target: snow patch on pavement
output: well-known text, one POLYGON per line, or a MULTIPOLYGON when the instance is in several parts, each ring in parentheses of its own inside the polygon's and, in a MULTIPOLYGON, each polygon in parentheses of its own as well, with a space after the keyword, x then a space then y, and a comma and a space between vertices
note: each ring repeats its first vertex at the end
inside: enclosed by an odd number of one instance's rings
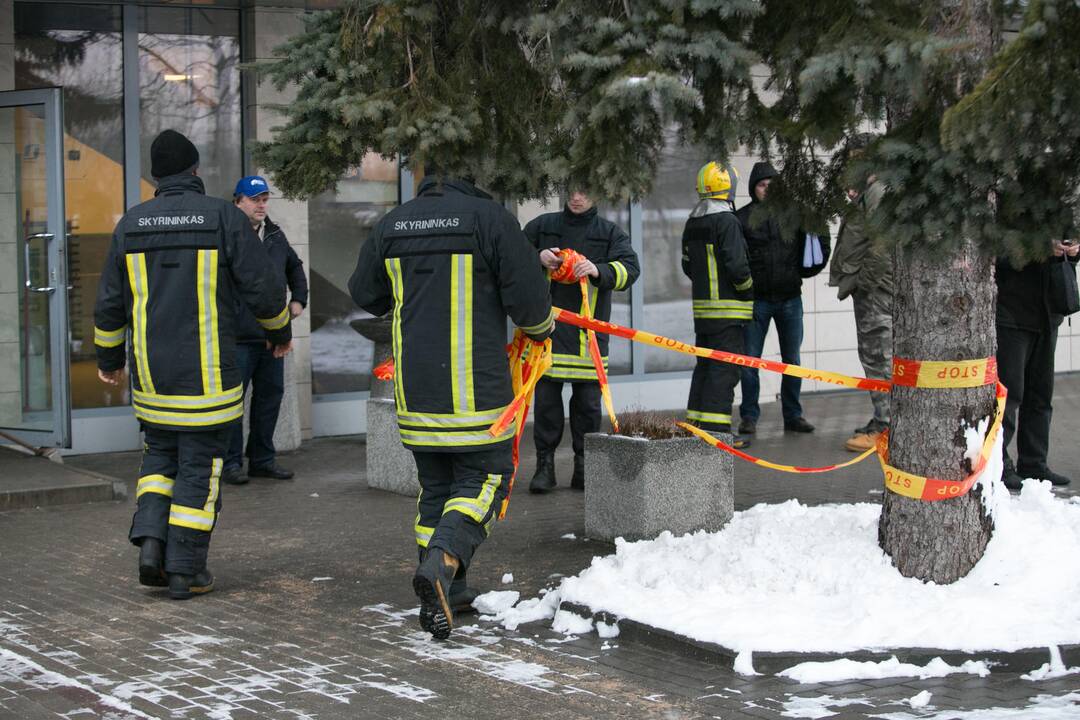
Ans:
POLYGON ((518 601, 521 594, 517 591, 492 591, 478 595, 473 602, 473 606, 477 612, 483 615, 496 615, 512 608, 518 601))
POLYGON ((991 672, 984 661, 967 661, 959 666, 950 665, 939 657, 932 660, 925 666, 902 663, 894 656, 887 660, 878 662, 871 661, 861 662, 845 659, 841 659, 827 662, 803 662, 777 674, 804 684, 866 679, 878 679, 896 677, 917 677, 921 679, 941 677, 956 673, 974 674, 984 677, 991 672))
POLYGON ((883 720, 1062 720, 1080 718, 1080 693, 1072 692, 1062 696, 1040 695, 1032 699, 1032 703, 1025 707, 1017 708, 994 707, 969 710, 947 710, 929 714, 924 713, 914 714, 904 712, 876 714, 871 717, 883 720))
POLYGON ((907 700, 908 705, 914 709, 919 708, 926 707, 929 703, 933 694, 928 691, 923 691, 907 700))
POLYGON ((1050 657, 1050 661, 1028 674, 1022 675, 1022 679, 1033 681, 1039 681, 1049 679, 1056 679, 1067 675, 1080 673, 1080 667, 1066 667, 1061 656, 1060 649, 1056 646, 1049 647, 1050 657))
POLYGON ((794 500, 774 505, 759 505, 736 514, 724 529, 715 533, 699 532, 676 538, 668 532, 651 541, 631 542, 616 540, 616 554, 594 558, 590 567, 540 598, 523 601, 499 619, 511 631, 523 622, 552 617, 560 600, 742 651, 832 651, 925 646, 929 637, 936 647, 965 651, 1008 650, 1080 642, 1080 568, 1080 505, 1054 496, 1048 482, 1027 481, 1019 497, 999 496, 1000 456, 988 464, 996 529, 983 558, 968 576, 946 587, 902 577, 876 543, 880 505, 866 503, 807 507, 794 500), (1001 613, 1003 607, 1024 607, 1024 613, 1001 613), (1030 552, 1032 537, 1039 537, 1039 554, 1030 552))
POLYGON ((828 694, 816 697, 808 697, 794 696, 782 703, 784 709, 780 714, 784 717, 817 719, 838 715, 831 709, 846 707, 853 705, 871 705, 868 699, 862 698, 853 698, 835 699, 828 694))

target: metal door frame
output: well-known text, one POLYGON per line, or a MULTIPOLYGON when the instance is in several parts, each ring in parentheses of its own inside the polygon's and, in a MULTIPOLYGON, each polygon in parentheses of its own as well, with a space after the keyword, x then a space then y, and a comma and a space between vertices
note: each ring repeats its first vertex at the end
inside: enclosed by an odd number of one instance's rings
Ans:
MULTIPOLYGON (((50 352, 53 428, 48 430, 7 429, 11 434, 29 443, 39 446, 71 447, 70 357, 68 302, 68 266, 66 212, 64 196, 64 161, 65 157, 62 88, 43 88, 26 90, 0 91, 0 109, 43 105, 45 112, 46 175, 46 198, 48 209, 46 221, 48 284, 45 288, 30 288, 29 277, 20 278, 23 288, 49 295, 50 352)), ((29 274, 28 266, 24 271, 29 274)))

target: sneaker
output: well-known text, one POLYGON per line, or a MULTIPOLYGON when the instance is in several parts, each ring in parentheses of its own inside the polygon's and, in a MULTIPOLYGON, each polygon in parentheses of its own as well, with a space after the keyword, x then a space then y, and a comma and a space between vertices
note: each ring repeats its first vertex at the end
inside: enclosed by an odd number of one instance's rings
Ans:
POLYGON ((1014 464, 1011 458, 1006 457, 1003 462, 1002 483, 1010 490, 1021 490, 1023 478, 1017 472, 1014 464))
POLYGON ((571 483, 571 488, 579 491, 583 491, 585 487, 585 468, 583 455, 575 455, 574 460, 574 468, 571 483))
MULTIPOLYGON (((810 433, 814 431, 815 427, 804 418, 800 416, 784 422, 784 430, 788 432, 805 433, 810 433)), ((742 430, 740 425, 740 427, 740 433, 742 430)))
POLYGON ((221 481, 226 484, 233 485, 241 485, 249 482, 249 478, 242 473, 240 467, 232 467, 223 469, 221 476, 221 481))
POLYGON ((756 419, 747 417, 748 418, 742 418, 738 427, 738 433, 744 435, 751 434, 751 435, 756 433, 756 419))
POLYGON ((140 546, 139 559, 139 583, 145 586, 158 587, 164 587, 168 585, 168 580, 163 569, 164 543, 156 538, 144 537, 140 546))
POLYGON ((429 548, 413 579, 414 591, 421 601, 419 620, 421 627, 436 639, 447 639, 453 627, 453 613, 449 603, 450 589, 459 565, 458 559, 439 548, 429 548))
POLYGON ((529 492, 535 494, 544 494, 554 490, 557 485, 556 481, 554 463, 554 457, 553 453, 538 453, 537 458, 537 469, 529 484, 529 492))
POLYGON ((213 591, 214 585, 214 578, 208 570, 204 570, 194 575, 168 574, 168 582, 169 594, 172 599, 179 600, 189 599, 196 595, 206 594, 213 591))

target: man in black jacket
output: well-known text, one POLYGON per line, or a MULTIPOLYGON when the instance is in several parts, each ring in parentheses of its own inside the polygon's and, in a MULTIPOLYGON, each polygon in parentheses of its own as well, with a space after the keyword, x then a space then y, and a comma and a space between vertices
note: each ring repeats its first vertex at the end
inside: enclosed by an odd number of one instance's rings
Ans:
MULTIPOLYGON (((753 318, 753 285, 744 237, 733 207, 738 177, 734 169, 711 161, 699 170, 697 181, 699 200, 685 226, 682 238, 682 269, 692 282, 692 305, 697 346, 742 354, 744 345, 743 326, 753 318)), ((731 433, 731 405, 740 374, 736 365, 698 357, 693 373, 687 405, 687 421, 712 433, 731 433)), ((735 447, 746 447, 750 441, 736 437, 735 447)))
POLYGON ((1053 240, 1052 257, 1042 262, 1031 262, 1017 270, 1007 258, 998 258, 996 269, 998 293, 996 310, 997 354, 999 378, 1008 391, 1003 425, 1004 483, 1009 489, 1020 489, 1023 477, 1048 480, 1055 486, 1069 485, 1070 478, 1052 471, 1047 465, 1054 379, 1054 362, 1058 328, 1064 316, 1052 312, 1049 293, 1052 264, 1066 262, 1077 263, 1080 247, 1075 240, 1065 241, 1053 240), (1017 439, 1015 464, 1007 453, 1013 435, 1017 439))
MULTIPOLYGON (((751 200, 736 212, 746 239, 751 272, 754 282, 753 319, 745 327, 745 355, 761 357, 770 322, 775 322, 783 363, 799 365, 803 333, 802 279, 816 276, 826 265, 830 254, 830 240, 801 230, 790 236, 782 234, 779 222, 762 208, 771 180, 778 174, 769 162, 757 162, 750 173, 751 200)), ((803 416, 800 400, 801 378, 784 375, 781 381, 781 407, 785 431, 811 433, 814 428, 803 416)), ((760 386, 758 368, 743 368, 741 372, 742 400, 740 406, 739 433, 754 434, 760 414, 759 398, 760 386)))
POLYGON ((412 584, 420 600, 420 626, 437 638, 447 638, 453 626, 453 613, 469 607, 476 593, 469 591, 464 578, 476 549, 489 535, 513 474, 512 448, 513 426, 495 438, 487 430, 514 399, 505 346, 507 316, 531 338, 540 342, 549 336, 555 323, 547 283, 535 249, 527 241, 515 217, 468 181, 430 176, 421 181, 416 198, 384 215, 362 248, 348 288, 355 303, 377 317, 393 310, 392 340, 395 363, 394 390, 399 429, 403 444, 414 453, 421 489, 414 529, 421 559, 412 584))
MULTIPOLYGON (((252 388, 247 449, 248 467, 247 478, 241 473, 244 451, 242 423, 234 429, 222 479, 227 484, 244 484, 251 477, 265 477, 277 479, 291 479, 295 473, 277 464, 273 438, 284 392, 284 358, 275 357, 267 345, 265 333, 245 304, 237 303, 237 359, 245 392, 250 382, 252 388)), ((291 293, 290 316, 294 320, 301 315, 307 304, 308 288, 302 262, 290 245, 283 231, 268 216, 269 186, 261 176, 248 176, 238 181, 234 193, 234 203, 247 217, 270 259, 277 277, 286 283, 291 293)))
POLYGON ((278 357, 291 350, 291 329, 283 284, 276 279, 266 255, 244 214, 226 201, 206 196, 201 179, 196 176, 199 156, 195 146, 182 134, 166 129, 151 144, 151 170, 159 185, 154 198, 130 209, 119 221, 102 271, 95 309, 95 341, 100 379, 118 386, 126 363, 132 367, 132 406, 144 432, 144 451, 136 495, 138 504, 128 537, 139 547, 139 578, 142 585, 168 586, 171 597, 182 600, 212 590, 214 580, 207 566, 209 542, 221 505, 219 481, 231 431, 244 414, 242 385, 235 359, 235 303, 241 299, 253 312, 278 357), (130 329, 130 359, 124 355, 130 329))
MULTIPOLYGON (((571 383, 570 418, 574 463, 571 488, 584 490, 584 438, 586 433, 599 431, 601 424, 601 391, 593 362, 588 351, 586 330, 558 323, 553 334, 553 365, 536 387, 534 405, 534 434, 537 456, 537 468, 528 488, 532 493, 546 493, 556 488, 554 453, 562 438, 564 427, 562 389, 564 381, 571 383)), ((586 192, 576 191, 571 193, 563 211, 544 214, 529 222, 524 229, 526 236, 540 252, 540 261, 550 271, 558 270, 562 262, 557 253, 564 248, 574 249, 585 257, 574 269, 574 278, 588 277, 589 303, 594 319, 610 321, 612 292, 628 289, 639 277, 639 263, 628 236, 615 224, 601 217, 586 192)), ((579 283, 551 284, 551 293, 554 306, 581 313, 583 301, 579 283)), ((607 364, 608 334, 597 333, 597 341, 605 368, 607 364)))

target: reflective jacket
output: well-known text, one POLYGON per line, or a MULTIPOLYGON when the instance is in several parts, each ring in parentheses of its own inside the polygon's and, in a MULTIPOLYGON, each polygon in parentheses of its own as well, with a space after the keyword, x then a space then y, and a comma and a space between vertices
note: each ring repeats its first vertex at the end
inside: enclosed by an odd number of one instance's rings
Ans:
POLYGON ((746 244, 739 221, 728 202, 721 200, 702 200, 694 209, 684 229, 682 240, 682 269, 692 282, 692 299, 695 333, 713 333, 733 324, 747 323, 753 316, 753 281, 751 277, 746 244))
MULTIPOLYGON (((615 224, 599 216, 595 207, 577 216, 566 207, 562 212, 544 214, 529 222, 524 229, 527 237, 538 250, 556 247, 576 250, 595 264, 599 273, 598 277, 589 279, 588 287, 590 307, 594 318, 609 322, 611 315, 612 291, 626 290, 635 282, 640 273, 638 258, 632 248, 629 237, 615 224)), ((553 364, 545 377, 567 381, 598 381, 597 375, 587 348, 587 332, 570 325, 558 323, 553 334, 553 364)), ((582 296, 579 283, 569 284, 551 283, 552 304, 579 314, 582 308, 582 296)), ((597 333, 597 341, 606 368, 608 362, 608 334, 597 333)))
POLYGON ((513 399, 507 355, 507 316, 533 339, 544 340, 551 332, 554 323, 547 283, 536 250, 530 246, 513 215, 469 183, 448 179, 441 182, 428 178, 421 183, 417 198, 385 214, 361 249, 357 266, 349 282, 350 294, 358 306, 378 317, 393 309, 392 340, 395 363, 395 399, 402 444, 415 451, 469 451, 512 439, 513 427, 494 439, 486 431, 513 399))
POLYGON ((132 404, 137 418, 146 425, 163 429, 201 431, 238 421, 244 412, 241 376, 235 362, 235 302, 239 296, 254 313, 273 344, 285 344, 292 338, 283 282, 275 278, 267 256, 245 215, 227 201, 205 196, 202 180, 192 175, 178 175, 161 180, 155 198, 130 209, 119 221, 102 271, 95 308, 95 343, 99 368, 108 372, 125 367, 127 343, 132 371, 132 404))

